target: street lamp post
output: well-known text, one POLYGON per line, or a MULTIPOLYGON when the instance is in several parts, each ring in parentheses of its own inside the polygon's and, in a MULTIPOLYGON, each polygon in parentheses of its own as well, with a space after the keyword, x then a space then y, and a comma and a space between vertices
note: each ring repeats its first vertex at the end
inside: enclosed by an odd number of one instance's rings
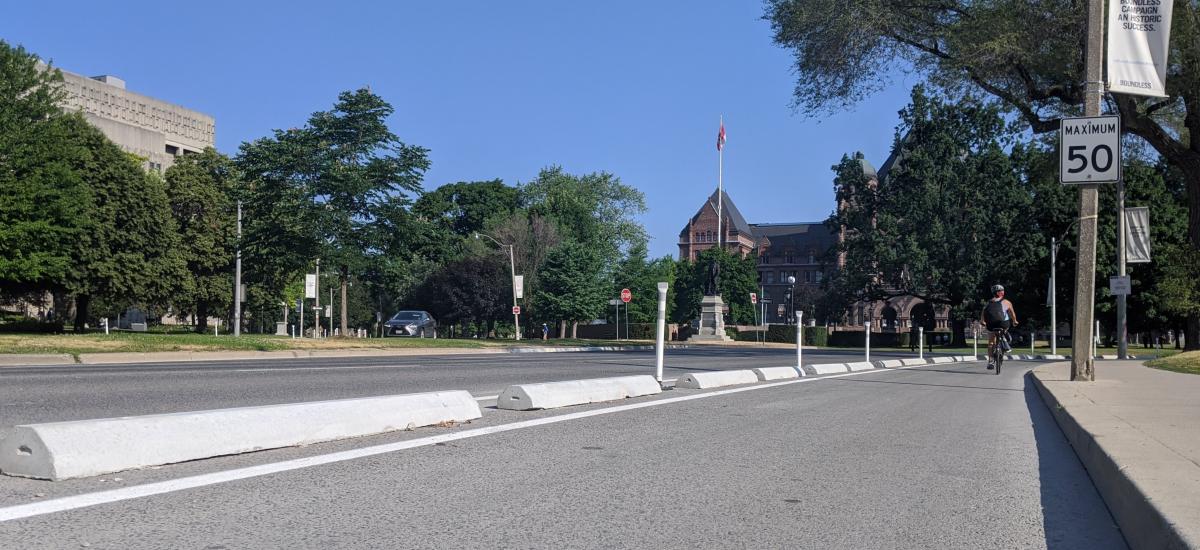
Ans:
POLYGON ((520 336, 519 313, 517 313, 517 286, 515 270, 514 245, 501 243, 494 238, 488 235, 476 232, 474 237, 478 240, 481 236, 485 237, 501 247, 508 249, 510 260, 510 272, 512 283, 513 308, 514 324, 514 340, 520 340, 520 336))
POLYGON ((240 248, 242 233, 242 202, 239 200, 237 204, 237 237, 238 243, 236 253, 235 279, 234 322, 234 337, 240 337, 241 319, 242 286, 241 279, 241 248, 240 248))
POLYGON ((795 311, 794 304, 794 296, 795 290, 794 286, 797 279, 793 276, 789 275, 787 279, 789 286, 788 294, 789 306, 789 311, 795 311))

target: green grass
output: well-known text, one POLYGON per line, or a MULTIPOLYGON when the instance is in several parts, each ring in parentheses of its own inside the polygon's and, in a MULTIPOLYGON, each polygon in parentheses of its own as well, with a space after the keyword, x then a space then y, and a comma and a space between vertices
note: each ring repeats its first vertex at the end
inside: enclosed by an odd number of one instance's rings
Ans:
POLYGON ((1153 368, 1183 373, 1200 375, 1200 351, 1193 351, 1174 354, 1147 362, 1146 365, 1153 368))

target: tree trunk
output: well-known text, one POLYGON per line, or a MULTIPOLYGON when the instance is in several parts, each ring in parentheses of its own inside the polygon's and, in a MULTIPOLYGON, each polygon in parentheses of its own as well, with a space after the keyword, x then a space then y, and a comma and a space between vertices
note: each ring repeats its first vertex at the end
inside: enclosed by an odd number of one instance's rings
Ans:
POLYGON ((487 330, 487 338, 492 339, 496 338, 495 327, 495 319, 490 319, 486 322, 487 330))
POLYGON ((201 300, 196 303, 195 317, 196 321, 196 332, 201 333, 206 333, 208 326, 207 319, 208 321, 208 307, 207 303, 201 300))
POLYGON ((90 295, 81 295, 75 297, 75 309, 74 332, 79 333, 84 332, 88 313, 88 309, 90 302, 90 295))
POLYGON ((342 336, 347 335, 348 325, 347 292, 348 286, 348 266, 341 266, 340 271, 340 295, 341 299, 340 308, 340 331, 342 336))
POLYGON ((571 328, 571 338, 573 339, 577 339, 578 337, 577 338, 578 321, 572 321, 571 328))
POLYGON ((559 334, 558 339, 566 339, 566 334, 567 320, 559 320, 559 334))
POLYGON ((963 348, 967 347, 967 344, 965 336, 966 320, 961 318, 958 316, 952 316, 951 320, 952 340, 950 347, 956 347, 963 348))

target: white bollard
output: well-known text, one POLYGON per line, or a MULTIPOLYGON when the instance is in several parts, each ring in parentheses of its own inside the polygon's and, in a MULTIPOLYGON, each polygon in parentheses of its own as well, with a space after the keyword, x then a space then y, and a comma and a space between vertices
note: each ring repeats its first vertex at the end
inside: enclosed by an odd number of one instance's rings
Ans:
POLYGON ((797 365, 797 369, 803 377, 802 348, 802 342, 803 324, 802 319, 803 311, 796 311, 797 328, 796 339, 797 365))
POLYGON ((978 358, 978 325, 973 326, 973 353, 975 358, 978 358))
POLYGON ((663 380, 665 328, 666 302, 668 286, 668 282, 660 282, 657 284, 658 296, 658 309, 656 335, 656 379, 660 384, 663 380))
POLYGON ((219 336, 219 327, 220 321, 218 318, 214 324, 214 337, 219 336))
POLYGON ((103 323, 106 336, 107 335, 109 335, 109 323, 107 318, 102 319, 103 323))
POLYGON ((924 331, 923 327, 919 327, 919 331, 918 350, 919 354, 918 358, 923 360, 924 340, 924 331))
POLYGON ((870 334, 871 322, 867 320, 864 324, 865 332, 865 361, 870 363, 870 334))

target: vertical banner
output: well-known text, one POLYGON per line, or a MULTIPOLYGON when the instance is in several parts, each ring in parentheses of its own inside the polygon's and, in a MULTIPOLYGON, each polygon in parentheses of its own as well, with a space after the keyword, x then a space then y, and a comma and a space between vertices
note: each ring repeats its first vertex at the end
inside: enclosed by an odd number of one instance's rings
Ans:
POLYGON ((1107 72, 1109 91, 1117 93, 1159 97, 1167 96, 1165 89, 1166 69, 1173 0, 1109 0, 1107 60, 1107 72))
POLYGON ((1151 261, 1150 224, 1148 207, 1125 208, 1126 248, 1126 263, 1147 263, 1151 261))
POLYGON ((523 299, 523 293, 524 282, 523 275, 514 275, 514 286, 515 298, 519 299, 523 299))
POLYGON ((305 291, 304 298, 316 298, 317 286, 317 276, 314 274, 305 274, 305 291))

